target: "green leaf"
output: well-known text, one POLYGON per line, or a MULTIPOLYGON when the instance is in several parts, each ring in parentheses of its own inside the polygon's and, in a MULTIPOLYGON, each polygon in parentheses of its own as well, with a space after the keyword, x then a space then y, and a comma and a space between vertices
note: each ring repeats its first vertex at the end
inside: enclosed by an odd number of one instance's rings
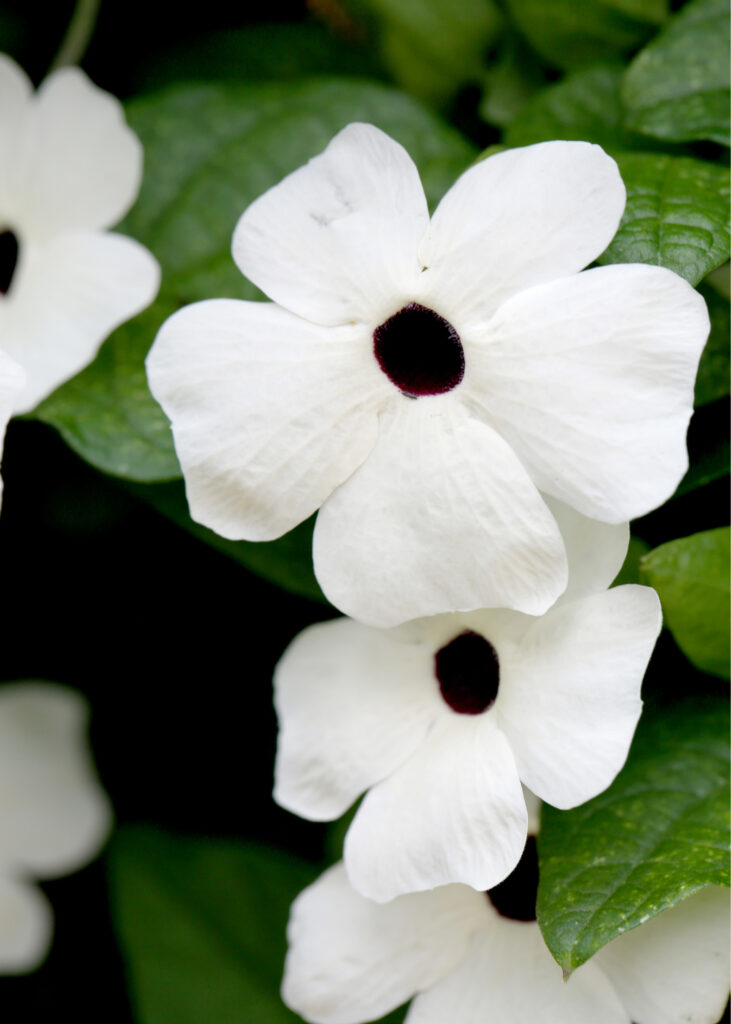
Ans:
POLYGON ((632 129, 657 138, 675 141, 707 139, 729 146, 729 12, 727 0, 692 0, 673 18, 665 29, 636 58, 627 70, 622 94, 628 111, 627 125, 632 129))
POLYGON ((545 75, 535 60, 534 55, 515 33, 507 32, 502 39, 497 57, 482 74, 484 92, 479 111, 481 118, 491 124, 502 126, 510 124, 531 99, 546 83, 545 75))
POLYGON ((291 592, 318 602, 327 602, 314 575, 312 563, 312 536, 315 517, 308 519, 280 538, 267 542, 230 541, 190 519, 182 480, 156 484, 128 484, 127 489, 150 504, 179 526, 242 565, 250 571, 291 592))
POLYGON ((116 834, 109 851, 110 890, 114 920, 128 972, 132 999, 139 1024, 280 1024, 293 1024, 300 1019, 284 1007, 278 994, 286 946, 285 929, 291 900, 313 879, 313 870, 302 862, 271 849, 229 841, 173 837, 147 828, 126 828, 116 834))
POLYGON ((537 905, 538 919, 545 941, 558 963, 569 973, 613 939, 708 885, 728 885, 729 719, 727 701, 685 701, 658 714, 643 714, 627 764, 609 790, 578 808, 564 813, 544 804, 539 845, 540 880, 537 905))
POLYGON ((669 542, 653 550, 642 561, 642 572, 645 581, 657 590, 663 607, 665 622, 680 647, 692 663, 703 671, 729 678, 729 625, 731 610, 729 575, 729 527, 723 527, 669 542))
POLYGON ((560 68, 570 69, 624 56, 646 40, 667 17, 667 0, 585 0, 580 4, 573 0, 505 0, 510 18, 538 53, 548 62, 560 68))
POLYGON ((715 288, 704 282, 698 288, 707 303, 711 324, 710 335, 702 354, 695 386, 695 405, 701 407, 729 394, 731 367, 729 355, 729 338, 731 334, 731 319, 728 299, 723 297, 715 288))
POLYGON ((252 200, 323 149, 335 133, 351 121, 373 122, 406 146, 420 168, 428 199, 433 205, 474 157, 474 150, 462 137, 409 97, 382 85, 347 79, 319 80, 240 85, 214 84, 176 86, 129 104, 128 119, 145 146, 146 171, 140 198, 121 228, 147 245, 161 262, 164 280, 157 302, 141 317, 119 328, 106 343, 94 364, 43 402, 33 415, 58 428, 70 445, 84 458, 102 470, 132 480, 147 482, 172 479, 181 475, 164 416, 148 391, 142 363, 159 327, 172 311, 190 302, 217 296, 250 299, 262 296, 237 270, 230 253, 231 237, 238 218, 252 200))
POLYGON ((656 153, 650 154, 618 154, 617 159, 627 190, 627 205, 615 238, 600 259, 601 263, 643 262, 668 267, 695 285, 711 270, 729 258, 730 243, 729 222, 729 181, 727 172, 720 166, 689 158, 656 153))
POLYGON ((645 541, 633 534, 630 538, 629 544, 625 560, 617 576, 611 586, 618 586, 628 584, 635 584, 640 582, 640 564, 642 557, 648 552, 649 547, 645 541))

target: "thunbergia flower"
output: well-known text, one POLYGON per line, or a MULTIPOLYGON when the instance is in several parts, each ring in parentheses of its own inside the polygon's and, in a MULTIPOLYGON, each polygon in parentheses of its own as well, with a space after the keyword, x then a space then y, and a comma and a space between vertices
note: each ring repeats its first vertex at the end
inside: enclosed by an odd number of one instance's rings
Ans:
POLYGON ((37 967, 47 952, 52 932, 52 910, 33 880, 60 877, 81 867, 97 854, 108 833, 112 819, 108 799, 97 781, 86 741, 87 707, 79 695, 64 687, 36 681, 4 685, 0 689, 0 973, 23 972, 37 967))
POLYGON ((235 230, 232 252, 239 268, 273 303, 209 300, 180 310, 163 325, 147 360, 150 388, 170 418, 193 518, 230 539, 266 540, 280 536, 319 508, 313 547, 315 573, 326 595, 340 610, 370 625, 384 627, 447 610, 506 607, 532 614, 544 613, 566 586, 566 559, 559 531, 539 491, 564 501, 589 517, 617 524, 646 512, 671 495, 687 466, 685 439, 699 354, 709 331, 705 303, 687 283, 668 270, 648 265, 616 265, 578 272, 602 253, 618 228, 626 195, 616 164, 600 147, 583 142, 549 142, 492 155, 464 172, 430 218, 416 167, 402 147, 374 126, 353 123, 338 134, 323 152, 256 200, 244 213, 235 230))
POLYGON ((274 798, 284 807, 311 820, 337 819, 367 789, 345 838, 344 860, 353 886, 376 901, 457 881, 485 891, 498 883, 514 868, 525 845, 528 819, 521 781, 540 798, 562 809, 578 805, 605 789, 623 766, 641 710, 640 685, 662 621, 659 602, 653 589, 632 584, 605 590, 620 566, 628 541, 627 529, 591 522, 553 501, 552 508, 561 520, 571 564, 577 567, 564 597, 541 618, 502 609, 432 616, 383 631, 343 618, 307 627, 288 647, 274 672, 275 701, 280 727, 275 772, 274 798))
POLYGON ((729 990, 729 890, 708 887, 609 943, 564 982, 561 969, 552 958, 535 919, 537 872, 535 841, 530 838, 516 871, 501 885, 483 894, 458 884, 400 897, 384 905, 364 899, 350 886, 342 862, 329 869, 293 902, 288 930, 289 947, 282 990, 285 1003, 312 1024, 365 1024, 413 998, 405 1024, 587 1024, 714 1024, 722 1014, 729 990))
POLYGON ((119 221, 138 195, 142 171, 142 148, 135 134, 126 126, 122 107, 114 97, 94 86, 79 68, 64 68, 50 74, 35 94, 26 75, 7 55, 0 56, 0 347, 25 369, 26 379, 13 410, 24 413, 91 361, 102 342, 114 328, 148 306, 159 288, 159 267, 149 251, 133 239, 104 230, 119 221))

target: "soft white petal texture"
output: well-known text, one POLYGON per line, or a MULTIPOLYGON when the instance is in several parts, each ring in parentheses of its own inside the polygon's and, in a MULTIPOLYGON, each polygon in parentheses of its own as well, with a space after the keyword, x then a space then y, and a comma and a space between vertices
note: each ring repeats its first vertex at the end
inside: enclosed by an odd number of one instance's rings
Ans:
POLYGON ((500 918, 495 914, 491 923, 473 935, 468 952, 455 969, 441 981, 415 999, 406 1019, 407 1024, 530 1024, 630 1024, 630 1016, 623 1008, 613 988, 594 963, 589 962, 574 972, 568 982, 564 983, 561 970, 549 953, 536 923, 512 921, 500 918))
POLYGON ((0 161, 0 223, 5 230, 7 219, 13 208, 13 196, 10 185, 13 176, 14 162, 11 156, 18 153, 24 119, 27 115, 33 91, 30 81, 21 68, 5 54, 0 54, 0 137, 3 157, 0 161))
POLYGON ((377 1018, 408 1000, 416 992, 433 984, 451 970, 463 954, 470 934, 484 917, 483 897, 462 886, 449 886, 426 893, 403 896, 383 906, 360 897, 349 885, 341 862, 324 873, 315 883, 301 893, 292 906, 288 930, 289 949, 281 994, 286 1004, 313 1024, 356 1024, 377 1018))
POLYGON ((45 896, 34 886, 8 876, 0 875, 0 974, 11 974, 29 971, 38 966, 48 951, 53 929, 52 911, 45 896))
POLYGON ((146 360, 151 391, 171 420, 177 453, 183 469, 192 518, 231 539, 265 540, 280 536, 312 513, 365 459, 377 440, 377 409, 394 390, 379 369, 357 327, 327 328, 312 325, 273 304, 220 299, 198 303, 181 310, 164 323, 146 360))
POLYGON ((661 609, 656 593, 650 588, 627 584, 551 610, 529 629, 519 647, 500 657, 500 687, 494 709, 499 726, 509 740, 522 781, 543 800, 562 809, 574 807, 603 791, 623 767, 641 710, 640 690, 643 676, 661 626, 661 609))
POLYGON ((671 495, 687 468, 686 432, 693 405, 693 387, 698 361, 710 327, 704 299, 685 281, 665 268, 642 265, 617 265, 597 268, 575 276, 527 290, 505 303, 487 326, 482 343, 469 349, 469 373, 462 384, 469 401, 514 449, 539 489, 571 505, 586 516, 617 523, 645 514, 671 495))
POLYGON ((595 955, 594 961, 611 980, 635 1024, 717 1024, 729 996, 729 893, 727 889, 708 887, 611 942, 595 955))
POLYGON ((552 141, 499 153, 475 164, 461 176, 439 204, 418 253, 426 269, 420 281, 423 296, 429 298, 435 309, 457 325, 483 323, 505 300, 523 289, 580 271, 602 253, 616 232, 625 204, 625 189, 615 162, 598 146, 583 142, 552 141))
POLYGON ((15 412, 27 412, 63 382, 74 375, 92 360, 104 339, 119 325, 146 307, 156 295, 159 284, 159 266, 147 249, 132 239, 120 235, 99 233, 71 233, 57 236, 40 245, 21 243, 19 263, 8 295, 0 301, 0 344, 26 371, 26 386, 17 399, 15 412))
POLYGON ((628 550, 630 535, 629 523, 611 524, 583 516, 574 509, 556 499, 543 494, 543 499, 556 520, 565 545, 568 563, 568 586, 558 601, 565 603, 587 595, 605 590, 610 586, 622 567, 628 550))
POLYGON ((109 831, 111 816, 108 801, 97 780, 86 742, 87 707, 79 695, 62 687, 46 683, 21 683, 2 686, 0 694, 0 869, 22 868, 47 878, 62 875, 81 866, 97 853, 109 831))
POLYGON ((417 170, 405 149, 374 126, 354 123, 342 130, 321 153, 261 196, 243 214, 233 236, 233 256, 243 273, 274 301, 313 322, 332 325, 355 321, 370 325, 371 330, 413 298, 421 267, 417 258, 418 243, 428 225, 428 210, 417 170))
POLYGON ((274 797, 284 807, 313 821, 339 818, 365 789, 388 776, 418 747, 435 717, 442 714, 443 704, 433 672, 433 650, 400 636, 398 631, 377 631, 345 618, 310 626, 296 637, 279 661, 274 677, 275 701, 279 722, 274 797))
POLYGON ((143 153, 140 142, 125 123, 123 108, 116 98, 95 86, 79 68, 67 67, 52 73, 43 83, 27 112, 19 148, 13 155, 7 181, 14 220, 11 226, 26 238, 39 241, 69 230, 94 230, 111 226, 120 220, 135 199, 141 182, 143 153))
POLYGON ((504 735, 495 727, 493 715, 458 715, 448 709, 416 753, 388 779, 371 789, 365 796, 345 837, 344 858, 351 884, 366 897, 382 903, 404 893, 429 889, 455 881, 483 891, 499 883, 517 865, 526 842, 528 815, 513 757, 504 735))
POLYGON ((468 414, 453 398, 453 394, 415 400, 399 397, 380 417, 378 443, 363 466, 326 501, 317 518, 313 548, 315 574, 329 600, 350 616, 377 627, 389 627, 410 619, 454 609, 462 610, 493 606, 515 608, 535 615, 544 612, 566 587, 565 549, 556 524, 519 461, 497 433, 468 414))

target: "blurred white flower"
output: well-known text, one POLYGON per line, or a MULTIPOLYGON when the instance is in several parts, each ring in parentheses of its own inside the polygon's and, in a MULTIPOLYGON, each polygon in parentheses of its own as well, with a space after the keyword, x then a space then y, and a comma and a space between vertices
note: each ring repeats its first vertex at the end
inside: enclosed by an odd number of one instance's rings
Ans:
POLYGON ((528 819, 521 781, 542 799, 562 809, 577 806, 607 788, 624 764, 641 710, 640 685, 661 625, 660 604, 652 588, 628 585, 606 590, 621 563, 628 539, 627 529, 592 522, 553 501, 550 506, 562 525, 571 566, 569 590, 556 606, 539 619, 503 609, 431 616, 383 632, 344 618, 307 627, 288 647, 275 670, 275 701, 280 727, 275 773, 274 799, 289 810, 314 821, 338 818, 366 790, 346 837, 344 857, 351 882, 361 894, 379 901, 457 881, 485 891, 498 883, 515 867, 525 843, 528 819))
POLYGON ((536 871, 534 841, 530 839, 516 874, 490 893, 480 893, 461 885, 451 885, 378 904, 363 898, 350 886, 342 862, 328 870, 293 902, 288 930, 289 947, 282 990, 284 1002, 312 1024, 365 1024, 413 998, 405 1024, 629 1024, 716 1024, 728 997, 729 926, 729 890, 707 887, 608 944, 564 982, 535 922, 536 871))
POLYGON ((93 359, 101 343, 114 328, 146 307, 153 300, 159 285, 159 267, 150 253, 135 240, 104 230, 119 221, 138 195, 142 171, 142 147, 133 132, 126 126, 121 105, 114 97, 94 86, 79 68, 64 68, 51 74, 35 94, 26 75, 8 56, 0 56, 0 347, 22 366, 26 375, 25 386, 14 402, 14 412, 26 412, 93 359))
POLYGON ((45 897, 34 884, 34 880, 59 877, 80 868, 97 854, 109 831, 111 820, 110 804, 97 779, 89 753, 86 735, 87 705, 77 693, 60 686, 38 682, 25 682, 0 686, 0 973, 26 972, 39 965, 48 950, 52 933, 52 911, 45 897))
POLYGON ((431 220, 416 168, 403 148, 372 125, 352 124, 338 134, 323 153, 270 189, 245 211, 234 233, 233 255, 241 270, 275 302, 206 301, 180 310, 163 325, 147 361, 151 389, 171 420, 193 518, 231 539, 267 540, 279 536, 319 508, 313 547, 315 573, 327 597, 346 614, 379 628, 447 610, 504 607, 541 615, 566 586, 566 562, 559 532, 539 490, 596 519, 616 524, 649 511, 671 495, 687 466, 685 439, 697 362, 709 328, 704 301, 682 278, 657 266, 619 265, 579 272, 609 245, 622 215, 626 195, 616 164, 595 144, 559 141, 499 153, 472 166, 444 197, 431 220))

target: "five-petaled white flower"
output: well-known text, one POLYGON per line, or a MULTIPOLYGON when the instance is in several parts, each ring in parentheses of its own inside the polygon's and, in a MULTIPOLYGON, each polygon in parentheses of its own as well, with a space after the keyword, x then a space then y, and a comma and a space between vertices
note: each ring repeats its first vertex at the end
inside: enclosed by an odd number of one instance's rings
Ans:
POLYGON ((653 265, 616 265, 578 272, 601 254, 617 230, 626 194, 615 162, 594 144, 557 141, 499 153, 468 169, 445 196, 431 219, 416 168, 403 148, 372 125, 352 124, 338 134, 323 153, 270 189, 245 211, 234 233, 233 254, 241 270, 275 302, 207 301, 182 309, 165 322, 148 358, 150 388, 170 418, 193 518, 231 539, 263 540, 278 537, 319 508, 313 547, 315 572, 327 597, 346 614, 378 627, 444 611, 500 606, 541 615, 566 586, 566 561, 559 531, 539 491, 562 500, 588 516, 615 524, 645 513, 671 495, 686 467, 685 432, 692 407, 694 375, 709 323, 703 300, 681 277, 653 265))
POLYGON ((138 194, 142 170, 142 151, 139 141, 125 123, 122 107, 114 97, 94 86, 79 68, 65 68, 50 74, 35 95, 26 74, 8 57, 0 54, 0 271, 0 347, 24 368, 25 382, 13 405, 16 412, 25 412, 91 361, 102 342, 114 328, 150 304, 159 285, 159 267, 149 251, 134 240, 105 230, 123 216, 138 194))
POLYGON ((630 584, 607 591, 628 544, 627 529, 593 522, 552 501, 552 508, 562 525, 572 571, 567 592, 554 608, 539 619, 506 609, 443 614, 382 631, 342 618, 306 628, 287 648, 275 671, 275 700, 280 726, 275 773, 275 800, 288 809, 313 821, 338 818, 367 789, 346 836, 344 856, 351 883, 365 896, 382 902, 401 894, 458 881, 483 891, 499 883, 516 865, 525 844, 528 822, 521 781, 542 799, 562 809, 577 806, 605 789, 623 766, 641 710, 640 684, 662 622, 659 602, 653 589, 630 584))
POLYGON ((67 688, 46 683, 28 682, 0 687, 0 973, 24 972, 37 966, 46 954, 52 934, 52 913, 48 902, 32 881, 37 878, 55 878, 80 868, 97 854, 110 829, 111 817, 109 803, 96 778, 84 735, 88 710, 80 696, 67 688))
POLYGON ((282 992, 285 1003, 313 1024, 362 1024, 375 1019, 414 997, 405 1024, 602 1024, 715 1024, 728 998, 729 910, 728 890, 708 887, 609 943, 563 982, 561 969, 551 956, 534 919, 537 876, 534 841, 530 839, 515 875, 486 894, 457 884, 377 904, 362 897, 349 884, 342 864, 333 866, 293 902, 288 931, 289 945, 282 992))

